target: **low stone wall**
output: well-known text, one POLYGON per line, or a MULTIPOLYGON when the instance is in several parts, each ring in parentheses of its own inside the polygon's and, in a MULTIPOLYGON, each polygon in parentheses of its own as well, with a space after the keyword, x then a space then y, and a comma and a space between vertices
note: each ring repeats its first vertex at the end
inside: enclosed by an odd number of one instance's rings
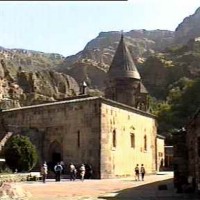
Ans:
POLYGON ((18 173, 14 174, 0 174, 0 184, 4 183, 5 182, 15 182, 26 181, 28 176, 30 176, 30 173, 18 173))

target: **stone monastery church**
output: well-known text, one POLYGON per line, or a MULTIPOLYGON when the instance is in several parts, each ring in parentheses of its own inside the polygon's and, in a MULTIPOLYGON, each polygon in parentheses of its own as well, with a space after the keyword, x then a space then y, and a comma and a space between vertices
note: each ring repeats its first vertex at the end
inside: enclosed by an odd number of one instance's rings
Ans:
POLYGON ((19 133, 28 136, 37 148, 40 159, 38 165, 44 161, 55 163, 59 161, 64 161, 68 166, 70 162, 77 164, 86 163, 91 165, 94 171, 95 178, 110 178, 128 176, 133 176, 134 170, 136 164, 144 164, 147 173, 155 173, 158 169, 161 161, 164 157, 164 138, 157 134, 157 125, 155 116, 148 112, 148 93, 142 83, 140 75, 133 61, 122 35, 117 49, 108 73, 108 78, 106 84, 105 97, 90 96, 85 94, 62 101, 37 105, 5 110, 2 111, 0 117, 3 122, 4 127, 1 128, 1 135, 5 136, 10 133, 14 134, 19 133))

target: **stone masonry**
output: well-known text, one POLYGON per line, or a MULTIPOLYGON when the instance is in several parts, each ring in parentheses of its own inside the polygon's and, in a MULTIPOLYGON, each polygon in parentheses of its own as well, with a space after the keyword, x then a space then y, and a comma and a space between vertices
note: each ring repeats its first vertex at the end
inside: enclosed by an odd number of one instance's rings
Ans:
POLYGON ((155 117, 152 115, 129 106, 99 97, 87 97, 85 98, 77 99, 59 102, 26 107, 2 111, 1 116, 1 121, 3 120, 4 126, 10 132, 23 134, 29 136, 31 140, 36 146, 40 157, 40 161, 55 162, 63 160, 67 165, 71 162, 76 164, 87 163, 92 165, 95 172, 95 178, 109 178, 119 176, 129 176, 133 174, 133 169, 136 164, 144 164, 148 174, 156 171, 156 151, 155 144, 157 131, 155 117))

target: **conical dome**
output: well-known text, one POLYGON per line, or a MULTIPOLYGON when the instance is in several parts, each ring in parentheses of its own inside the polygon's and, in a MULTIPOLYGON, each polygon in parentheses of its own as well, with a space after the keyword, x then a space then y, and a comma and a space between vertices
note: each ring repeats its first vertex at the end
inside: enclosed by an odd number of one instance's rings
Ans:
POLYGON ((110 68, 108 72, 109 77, 114 78, 128 78, 141 79, 140 75, 133 61, 130 53, 124 41, 123 35, 122 35, 118 46, 112 62, 110 68))

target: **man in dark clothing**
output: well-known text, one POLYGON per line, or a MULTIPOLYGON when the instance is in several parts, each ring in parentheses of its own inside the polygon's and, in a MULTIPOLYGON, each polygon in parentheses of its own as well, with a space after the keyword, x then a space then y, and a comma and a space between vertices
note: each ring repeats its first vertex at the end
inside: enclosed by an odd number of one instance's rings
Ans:
POLYGON ((140 171, 141 175, 142 182, 143 180, 144 182, 145 169, 143 164, 142 163, 140 171))
POLYGON ((135 180, 138 181, 139 181, 139 165, 137 164, 135 168, 135 180))
POLYGON ((56 164, 54 168, 55 174, 55 179, 56 181, 60 181, 61 177, 61 175, 63 168, 61 164, 59 163, 57 163, 57 166, 56 164))

